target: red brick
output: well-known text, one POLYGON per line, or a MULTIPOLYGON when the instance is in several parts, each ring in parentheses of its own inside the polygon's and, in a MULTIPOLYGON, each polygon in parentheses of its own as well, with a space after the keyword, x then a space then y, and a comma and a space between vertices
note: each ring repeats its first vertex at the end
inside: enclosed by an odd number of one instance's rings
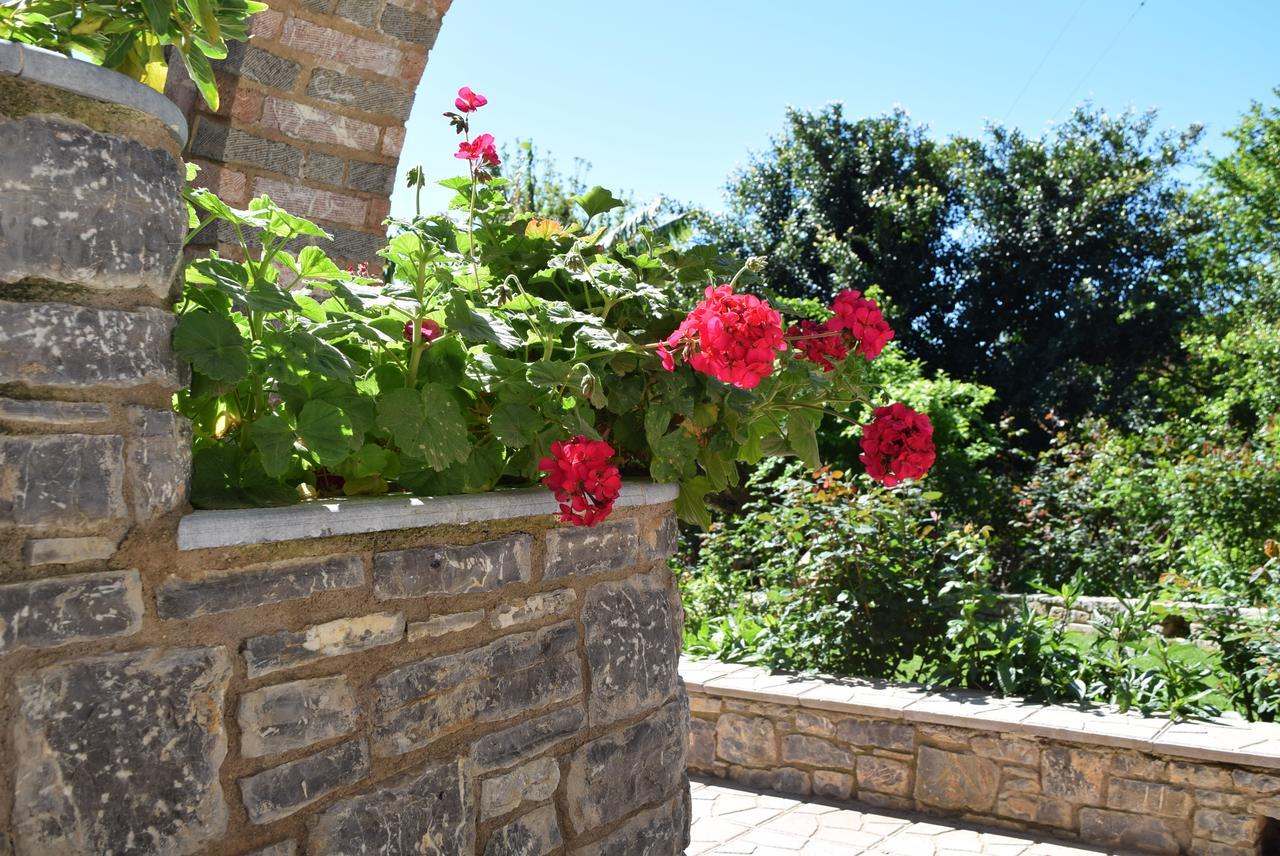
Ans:
POLYGON ((385 219, 389 216, 390 210, 390 203, 389 199, 379 198, 371 201, 369 205, 368 225, 372 227, 381 227, 385 219))
POLYGON ((281 33, 284 21, 284 15, 280 12, 269 9, 249 17, 249 32, 252 37, 266 39, 277 39, 281 33))
POLYGON ((262 125, 278 130, 294 139, 309 143, 328 143, 367 152, 377 149, 380 128, 367 122, 338 115, 310 106, 296 103, 284 98, 270 97, 265 100, 262 113, 262 125))
POLYGON ((201 163, 201 169, 193 183, 195 187, 209 189, 225 202, 235 207, 242 207, 248 203, 248 181, 245 174, 229 168, 208 163, 201 163))
POLYGON ((298 18, 294 17, 285 21, 280 38, 282 44, 324 60, 335 61, 341 64, 360 68, 390 77, 396 77, 399 73, 402 61, 402 53, 398 49, 364 39, 298 18))
POLYGON ((403 147, 406 132, 404 126, 398 127, 388 127, 384 129, 381 147, 381 153, 388 156, 395 157, 399 157, 403 147))
POLYGON ((355 226, 363 226, 368 218, 369 203, 365 200, 328 191, 315 189, 272 178, 260 177, 255 181, 255 193, 269 195, 274 202, 293 214, 310 219, 330 221, 355 226))
POLYGON ((230 100, 230 115, 236 121, 242 123, 257 123, 261 117, 263 108, 264 98, 262 92, 241 87, 233 94, 230 100))
POLYGON ((421 77, 427 64, 428 52, 426 48, 405 48, 403 60, 400 67, 399 75, 400 79, 408 81, 418 81, 421 77))

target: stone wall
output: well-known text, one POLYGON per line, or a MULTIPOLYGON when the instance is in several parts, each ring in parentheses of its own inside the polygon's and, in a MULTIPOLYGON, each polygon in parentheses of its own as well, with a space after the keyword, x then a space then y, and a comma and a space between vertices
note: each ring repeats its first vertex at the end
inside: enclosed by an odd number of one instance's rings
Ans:
POLYGON ((1115 850, 1205 856, 1253 856, 1274 852, 1280 814, 1280 725, 1220 721, 1174 723, 1102 711, 1037 705, 967 693, 931 694, 903 685, 772 675, 760 669, 711 661, 685 661, 681 667, 692 711, 689 762, 691 772, 730 779, 754 787, 860 802, 882 808, 917 811, 1021 829, 1038 829, 1115 850))
MULTIPOLYGON (((176 541, 207 545, 179 551, 173 539, 121 555, 110 540, 27 538, 24 555, 46 557, 0 588, 0 717, 4 722, 1 820, 15 853, 276 853, 609 854, 637 852, 675 854, 683 849, 688 820, 685 746, 689 715, 677 669, 682 610, 665 560, 675 546, 670 493, 652 485, 627 485, 619 511, 594 529, 556 528, 545 490, 426 500, 391 498, 249 512, 196 512, 181 521, 176 541), (354 516, 361 533, 324 536, 354 516)), ((121 487, 99 481, 52 479, 90 498, 121 487)), ((93 460, 127 484, 129 466, 100 448, 93 460)))

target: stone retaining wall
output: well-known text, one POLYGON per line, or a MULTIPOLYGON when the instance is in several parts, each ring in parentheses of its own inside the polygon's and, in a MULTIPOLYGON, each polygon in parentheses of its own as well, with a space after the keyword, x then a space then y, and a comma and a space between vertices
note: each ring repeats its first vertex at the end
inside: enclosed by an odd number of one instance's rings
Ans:
MULTIPOLYGON (((608 854, 635 852, 633 838, 666 855, 682 851, 688 823, 685 745, 689 714, 677 671, 682 610, 665 560, 675 546, 670 492, 655 485, 628 485, 616 514, 594 529, 557 528, 546 491, 519 491, 460 498, 357 500, 251 512, 198 512, 182 520, 177 541, 206 545, 189 551, 154 544, 130 566, 79 552, 0 587, 0 716, 4 721, 1 817, 17 854, 135 852, 161 853, 608 854), (363 533, 323 536, 348 518, 362 520, 363 533), (271 540, 267 533, 287 531, 293 517, 293 540, 271 540)), ((44 539, 32 539, 27 553, 58 551, 44 539)))
MULTIPOLYGON (((1126 610, 1125 600, 1103 596, 1085 596, 1077 598, 1069 608, 1061 597, 1045 594, 1011 594, 1000 596, 1000 604, 1005 612, 1012 612, 1020 608, 1025 600, 1032 612, 1067 624, 1070 629, 1086 633, 1096 633, 1096 624, 1105 619, 1122 615, 1126 610)), ((1224 613, 1233 612, 1242 618, 1253 621, 1265 620, 1267 610, 1252 607, 1232 608, 1221 605, 1185 601, 1153 603, 1153 609, 1162 619, 1151 628, 1152 633, 1177 638, 1189 638, 1209 644, 1209 640, 1204 639, 1205 623, 1224 613)))
POLYGON ((909 810, 1022 829, 1040 829, 1116 850, 1203 856, 1252 856, 1280 852, 1280 725, 1220 721, 1175 723, 1099 711, 1037 705, 967 693, 929 694, 911 686, 777 675, 750 666, 686 660, 681 667, 692 710, 689 759, 690 771, 730 779, 755 787, 862 802, 883 808, 909 810))

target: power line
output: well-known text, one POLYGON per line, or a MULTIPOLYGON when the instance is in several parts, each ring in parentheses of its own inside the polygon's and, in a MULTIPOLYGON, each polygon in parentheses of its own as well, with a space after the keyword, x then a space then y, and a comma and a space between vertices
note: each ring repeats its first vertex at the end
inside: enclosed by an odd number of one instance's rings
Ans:
POLYGON ((1040 62, 1028 78, 1001 120, 1001 124, 1005 124, 1010 116, 1037 76, 1043 69, 1049 57, 1053 52, 1085 4, 1086 0, 1081 0, 1059 31, 1052 43, 1042 57, 1040 62))
POLYGON ((1094 62, 1069 93, 1052 115, 1055 119, 1072 100, 1076 93, 1101 63, 1118 41, 1135 17, 1140 9, 1146 4, 1146 0, 1140 0, 1137 6, 1094 62))

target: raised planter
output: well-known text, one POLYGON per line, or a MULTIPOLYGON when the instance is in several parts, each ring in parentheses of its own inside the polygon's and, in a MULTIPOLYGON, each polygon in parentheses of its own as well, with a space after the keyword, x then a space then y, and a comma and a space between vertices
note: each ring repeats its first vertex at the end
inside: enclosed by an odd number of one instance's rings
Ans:
POLYGON ((693 717, 690 735, 689 770, 775 790, 863 802, 882 808, 917 811, 1021 829, 1042 830, 1120 851, 1215 856, 1259 856, 1280 844, 1280 724, 1251 724, 1240 721, 1184 722, 1038 704, 968 692, 929 693, 909 685, 775 674, 759 668, 704 660, 681 662, 693 717))

